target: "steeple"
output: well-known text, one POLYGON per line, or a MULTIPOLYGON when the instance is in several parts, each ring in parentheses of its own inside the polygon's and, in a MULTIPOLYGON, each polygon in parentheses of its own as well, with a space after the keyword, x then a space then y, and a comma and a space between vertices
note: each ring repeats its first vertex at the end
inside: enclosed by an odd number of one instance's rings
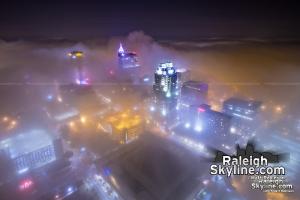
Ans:
POLYGON ((118 50, 118 53, 124 53, 124 50, 121 43, 120 42, 120 46, 118 50))

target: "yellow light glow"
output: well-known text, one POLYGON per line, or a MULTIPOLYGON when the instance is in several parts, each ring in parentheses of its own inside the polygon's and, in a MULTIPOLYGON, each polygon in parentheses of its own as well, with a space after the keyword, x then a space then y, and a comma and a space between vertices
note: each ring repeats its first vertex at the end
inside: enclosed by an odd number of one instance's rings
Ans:
POLYGON ((8 121, 8 117, 6 116, 4 117, 3 118, 3 122, 4 122, 8 121))
POLYGON ((74 127, 75 124, 72 120, 70 123, 69 121, 69 126, 72 127, 74 127))
POLYGON ((82 121, 80 122, 84 124, 85 122, 86 124, 86 117, 85 116, 81 116, 80 121, 82 121))
POLYGON ((277 113, 281 113, 283 110, 284 109, 280 106, 276 106, 275 109, 276 114, 277 113))
POLYGON ((79 51, 72 51, 74 52, 70 52, 67 54, 69 57, 76 58, 83 57, 83 52, 79 51))
POLYGON ((82 57, 83 55, 83 53, 81 52, 76 52, 75 55, 77 57, 82 57))
POLYGON ((141 116, 135 114, 134 116, 130 111, 126 111, 124 112, 115 114, 114 116, 111 116, 107 118, 107 122, 111 123, 113 127, 114 127, 119 130, 128 129, 129 129, 136 126, 140 125, 142 121, 141 116))
POLYGON ((14 120, 12 122, 11 120, 11 125, 14 126, 15 126, 17 122, 14 120))
POLYGON ((267 195, 267 200, 288 200, 289 198, 283 193, 279 193, 275 192, 277 193, 267 193, 267 194, 266 197, 267 195))

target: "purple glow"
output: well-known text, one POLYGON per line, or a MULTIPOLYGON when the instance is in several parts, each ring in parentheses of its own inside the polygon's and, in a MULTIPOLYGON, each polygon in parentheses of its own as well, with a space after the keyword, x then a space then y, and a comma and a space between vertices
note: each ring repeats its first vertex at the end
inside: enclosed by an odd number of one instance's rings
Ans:
POLYGON ((121 43, 120 42, 120 46, 118 50, 118 53, 123 54, 124 54, 124 50, 121 43))
POLYGON ((84 80, 82 80, 76 79, 76 84, 79 85, 89 85, 89 79, 87 78, 84 80))
POLYGON ((206 110, 204 108, 200 107, 198 108, 198 112, 205 112, 206 110))

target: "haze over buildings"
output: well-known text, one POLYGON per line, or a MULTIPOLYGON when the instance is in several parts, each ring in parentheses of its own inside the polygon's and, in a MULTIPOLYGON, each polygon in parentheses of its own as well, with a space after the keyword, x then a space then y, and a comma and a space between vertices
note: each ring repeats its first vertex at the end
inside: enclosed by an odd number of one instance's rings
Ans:
POLYGON ((295 179, 299 174, 297 160, 300 141, 300 111, 299 106, 300 60, 299 19, 297 7, 291 4, 271 3, 249 3, 243 4, 232 2, 221 3, 201 2, 197 5, 191 2, 153 3, 136 2, 115 4, 111 2, 63 2, 57 3, 6 3, 0 9, 0 73, 0 199, 91 199, 118 200, 133 199, 158 200, 191 199, 196 200, 211 199, 238 200, 253 199, 296 199, 299 194, 299 180, 295 179), (265 147, 280 151, 288 149, 292 159, 284 163, 288 170, 288 179, 295 187, 295 193, 284 193, 274 194, 251 190, 248 179, 241 176, 229 178, 209 175, 209 167, 213 148, 230 154, 234 153, 236 144, 242 145, 255 138, 265 147))

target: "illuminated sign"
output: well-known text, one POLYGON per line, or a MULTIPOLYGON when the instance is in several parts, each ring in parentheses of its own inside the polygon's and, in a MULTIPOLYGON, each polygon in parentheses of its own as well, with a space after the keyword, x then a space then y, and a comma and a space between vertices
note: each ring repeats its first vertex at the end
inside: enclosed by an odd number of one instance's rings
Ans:
POLYGON ((21 191, 28 190, 28 189, 32 188, 33 184, 33 181, 30 179, 26 179, 24 180, 20 183, 19 188, 21 191))

